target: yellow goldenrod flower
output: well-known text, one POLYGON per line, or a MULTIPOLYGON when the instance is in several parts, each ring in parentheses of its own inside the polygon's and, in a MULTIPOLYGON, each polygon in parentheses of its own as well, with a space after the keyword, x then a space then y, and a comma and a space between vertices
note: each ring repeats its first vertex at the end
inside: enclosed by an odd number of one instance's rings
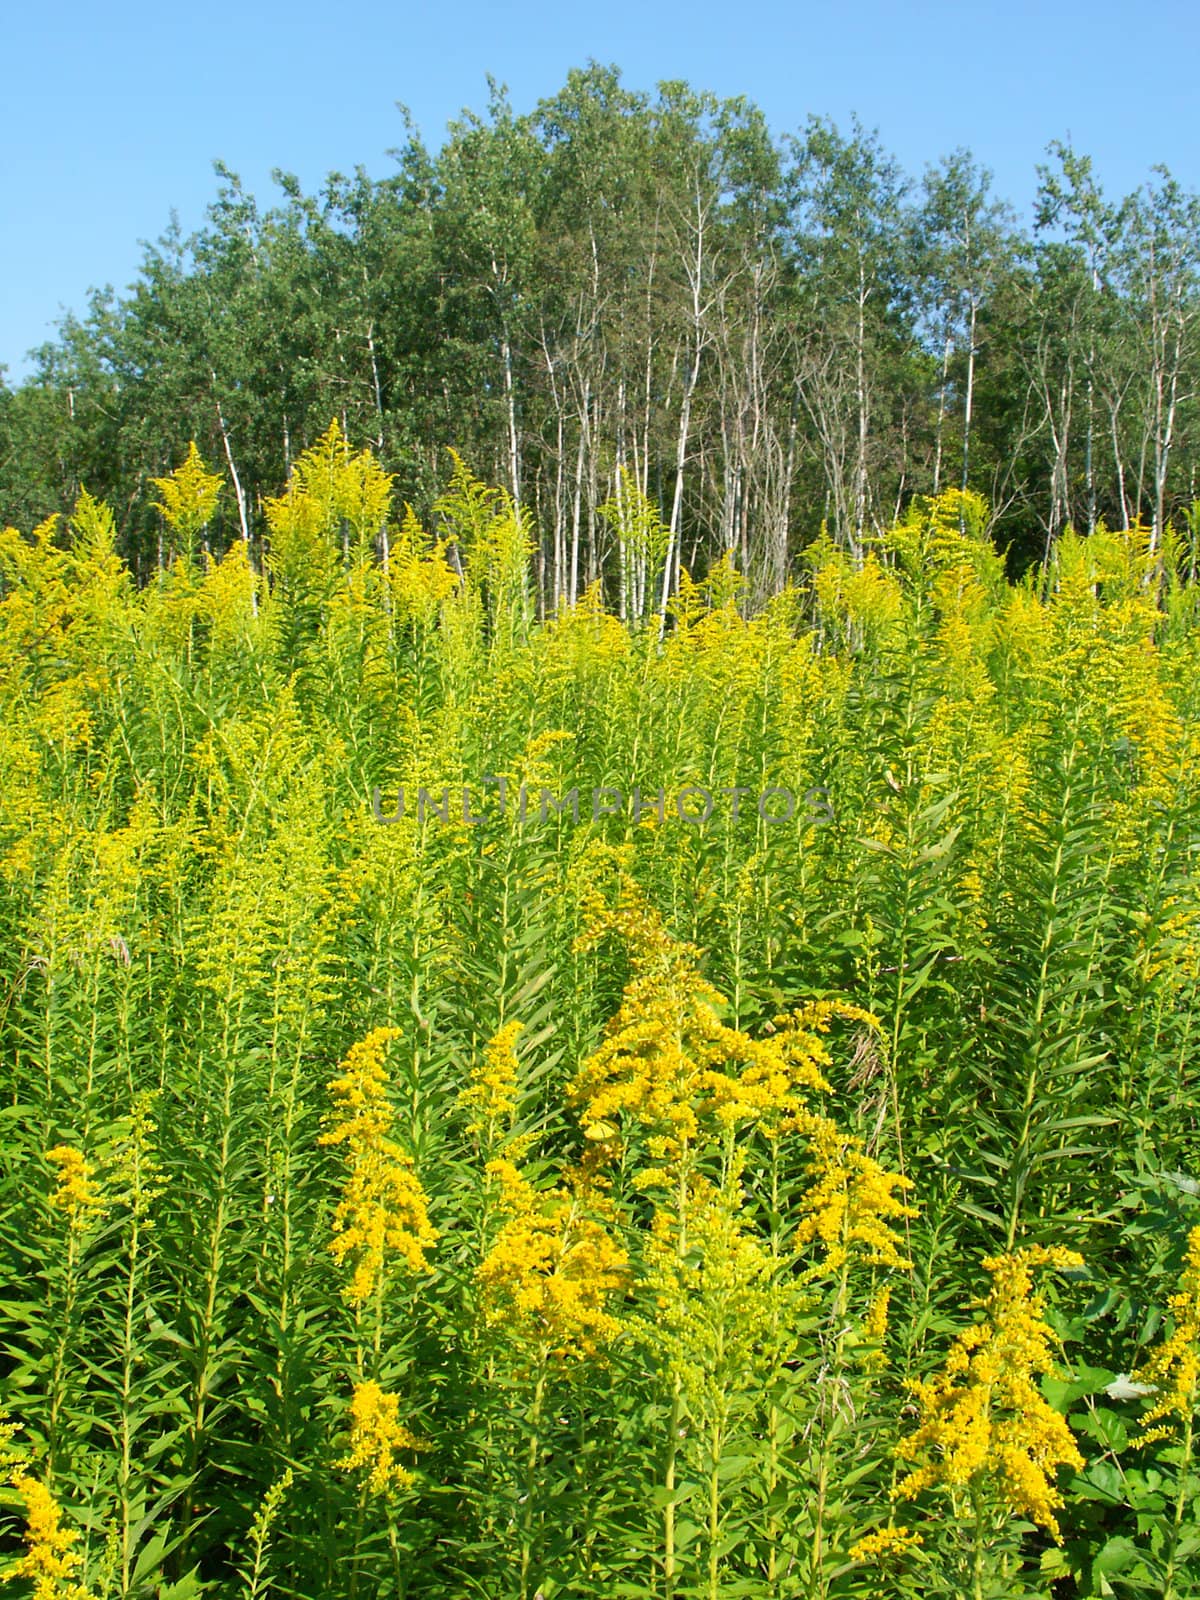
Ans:
POLYGON ((439 1237, 429 1222, 426 1196, 414 1171, 412 1159, 387 1136, 393 1121, 383 1060, 385 1046, 400 1033, 396 1028, 379 1028, 352 1046, 329 1088, 337 1109, 333 1124, 320 1138, 320 1144, 343 1146, 348 1173, 332 1223, 334 1238, 329 1247, 339 1265, 350 1255, 356 1255, 352 1277, 342 1294, 351 1305, 361 1305, 374 1293, 381 1280, 387 1252, 398 1254, 412 1273, 428 1270, 426 1252, 439 1237))
POLYGON ((984 1303, 987 1319, 959 1333, 942 1370, 929 1381, 910 1383, 923 1412, 917 1432, 902 1442, 897 1453, 915 1467, 897 1487, 896 1496, 909 1499, 929 1487, 963 1488, 989 1484, 1010 1512, 1027 1516, 1057 1539, 1061 1537, 1055 1509, 1063 1503, 1052 1479, 1061 1465, 1082 1469, 1084 1462, 1065 1419, 1043 1398, 1037 1379, 1053 1371, 1052 1331, 1042 1317, 1042 1298, 1033 1292, 1031 1270, 1041 1265, 1066 1270, 1084 1264, 1076 1252, 1060 1247, 1035 1246, 983 1261, 992 1278, 992 1290, 984 1303))
POLYGON ((93 1600, 89 1590, 72 1580, 81 1558, 71 1549, 79 1536, 77 1531, 62 1526, 62 1513, 50 1490, 38 1480, 26 1474, 16 1472, 10 1480, 24 1501, 27 1525, 24 1537, 29 1550, 4 1575, 4 1579, 26 1578, 31 1579, 33 1600, 93 1600))
POLYGON ((497 1124, 509 1121, 515 1108, 518 1062, 515 1045, 524 1025, 519 1021, 511 1021, 503 1026, 484 1048, 483 1064, 473 1072, 470 1085, 459 1094, 458 1103, 465 1108, 477 1108, 477 1117, 467 1128, 469 1135, 476 1136, 494 1130, 497 1124))
POLYGON ((818 1035, 835 1015, 868 1018, 860 1009, 824 1003, 778 1020, 769 1038, 761 1041, 723 1024, 718 1013, 724 999, 697 971, 695 949, 672 938, 639 890, 622 874, 616 908, 609 911, 593 896, 583 946, 607 932, 615 933, 627 947, 635 971, 599 1048, 581 1065, 568 1093, 580 1110, 585 1138, 615 1154, 624 1127, 630 1124, 643 1128, 654 1167, 642 1177, 649 1184, 660 1163, 670 1165, 695 1148, 704 1131, 719 1132, 743 1123, 760 1122, 770 1132, 784 1115, 800 1113, 799 1090, 827 1091, 820 1067, 830 1059, 818 1035))
POLYGON ((888 1327, 888 1320, 892 1290, 891 1285, 883 1285, 873 1294, 859 1331, 859 1339, 866 1347, 858 1357, 859 1363, 865 1371, 876 1371, 887 1366, 888 1362, 887 1354, 884 1346, 888 1327))
POLYGON ((863 1563, 901 1557, 920 1547, 924 1542, 921 1535, 902 1525, 883 1528, 865 1536, 852 1545, 846 1556, 852 1562, 863 1563))
POLYGON ((912 1181, 902 1174, 889 1173, 865 1151, 859 1137, 842 1131, 830 1118, 802 1111, 791 1117, 786 1125, 802 1133, 809 1143, 810 1159, 806 1168, 814 1181, 802 1200, 802 1219, 796 1231, 796 1246, 802 1250, 808 1243, 820 1243, 826 1252, 821 1270, 836 1270, 848 1259, 907 1271, 912 1263, 902 1252, 901 1242, 889 1224, 889 1220, 916 1217, 916 1209, 903 1203, 896 1194, 912 1187, 912 1181))
POLYGON ((367 1470, 369 1474, 367 1481, 370 1493, 381 1494, 411 1486, 415 1479, 414 1473, 395 1459, 397 1450, 415 1451, 425 1448, 423 1442, 398 1420, 399 1397, 384 1390, 371 1380, 356 1385, 350 1408, 351 1433, 349 1454, 336 1464, 344 1471, 367 1470))
POLYGON ((335 1237, 329 1247, 339 1265, 352 1253, 358 1252, 352 1277, 343 1294, 351 1305, 361 1305, 373 1294, 382 1271, 387 1250, 399 1255, 413 1274, 429 1270, 425 1253, 439 1237, 428 1221, 427 1201, 410 1158, 386 1139, 377 1151, 357 1152, 332 1222, 335 1237))
POLYGON ((0 1475, 7 1476, 25 1460, 25 1448, 16 1442, 16 1435, 21 1431, 20 1425, 9 1421, 9 1413, 0 1407, 0 1475))
POLYGON ((85 1225, 87 1216, 98 1216, 104 1210, 104 1198, 92 1181, 93 1168, 80 1151, 70 1146, 59 1145, 46 1152, 46 1159, 58 1167, 56 1190, 50 1197, 51 1206, 66 1212, 72 1229, 85 1225))
POLYGON ((171 528, 181 534, 186 541, 192 540, 210 521, 215 510, 222 483, 221 477, 208 473, 193 439, 189 444, 184 462, 168 476, 149 480, 163 497, 153 505, 163 516, 171 528))
POLYGON ((512 1216, 523 1214, 532 1208, 535 1198, 533 1189, 510 1155, 495 1158, 487 1163, 485 1170, 488 1179, 498 1183, 500 1190, 500 1208, 512 1216))
POLYGON ((1196 1410, 1200 1377, 1200 1225, 1189 1233, 1184 1269, 1178 1292, 1169 1297, 1168 1304, 1174 1319, 1174 1330, 1152 1353, 1149 1359, 1134 1375, 1136 1382, 1152 1385, 1159 1390, 1159 1397, 1142 1418, 1142 1431, 1134 1443, 1143 1444, 1169 1437, 1175 1424, 1187 1423, 1196 1410))
POLYGON ((888 1315, 892 1290, 890 1286, 884 1286, 873 1296, 862 1326, 863 1336, 869 1339, 881 1340, 886 1333, 888 1324, 888 1315))
POLYGON ((778 1282, 773 1257, 748 1226, 736 1169, 723 1188, 694 1176, 683 1211, 663 1205, 656 1210, 644 1249, 644 1286, 654 1310, 639 1319, 639 1334, 655 1363, 681 1383, 698 1415, 717 1416, 727 1412, 736 1392, 757 1388, 775 1353, 769 1347, 788 1317, 788 1300, 801 1304, 797 1284, 778 1282))
POLYGON ((504 1184, 503 1207, 509 1214, 476 1274, 483 1298, 484 1315, 491 1326, 504 1326, 516 1339, 559 1357, 589 1357, 620 1334, 622 1324, 607 1309, 610 1297, 625 1288, 629 1258, 601 1224, 583 1212, 584 1187, 573 1193, 561 1187, 539 1195, 511 1163, 505 1161, 491 1163, 488 1170, 504 1184))

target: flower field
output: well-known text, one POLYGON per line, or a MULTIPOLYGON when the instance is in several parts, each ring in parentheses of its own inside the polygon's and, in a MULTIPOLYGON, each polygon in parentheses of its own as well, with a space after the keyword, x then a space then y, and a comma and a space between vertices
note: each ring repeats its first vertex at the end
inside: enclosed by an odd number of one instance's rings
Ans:
POLYGON ((0 1213, 4 1574, 16 1596, 479 1600, 1200 1595, 1200 992, 1200 605, 1169 533, 1063 533, 1044 567, 1013 583, 971 493, 919 500, 857 560, 825 538, 807 548, 798 580, 749 616, 728 559, 659 605, 662 528, 631 486, 608 510, 613 558, 573 609, 537 617, 527 514, 454 461, 428 531, 334 426, 266 505, 266 546, 209 554, 204 535, 223 484, 194 454, 158 486, 167 550, 158 577, 139 589, 118 556, 113 512, 84 493, 71 519, 0 536, 0 1213))

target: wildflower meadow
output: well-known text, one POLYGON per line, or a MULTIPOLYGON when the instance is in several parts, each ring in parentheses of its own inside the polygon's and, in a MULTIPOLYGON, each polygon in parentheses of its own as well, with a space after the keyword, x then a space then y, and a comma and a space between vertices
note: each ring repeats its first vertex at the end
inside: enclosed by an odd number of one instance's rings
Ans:
POLYGON ((576 602, 540 616, 530 513, 450 454, 428 527, 395 498, 389 476, 334 423, 265 506, 265 536, 209 548, 214 509, 235 490, 192 449, 156 486, 163 556, 142 584, 121 560, 115 512, 84 491, 70 516, 0 536, 0 1184, 3 1578, 35 1600, 400 1600, 821 1600, 1200 1595, 1200 992, 1200 594, 1172 528, 1063 533, 1019 580, 993 545, 984 501, 958 489, 915 500, 860 550, 820 536, 781 592, 753 604, 732 554, 664 591, 665 526, 632 477, 603 509, 610 556, 576 602))

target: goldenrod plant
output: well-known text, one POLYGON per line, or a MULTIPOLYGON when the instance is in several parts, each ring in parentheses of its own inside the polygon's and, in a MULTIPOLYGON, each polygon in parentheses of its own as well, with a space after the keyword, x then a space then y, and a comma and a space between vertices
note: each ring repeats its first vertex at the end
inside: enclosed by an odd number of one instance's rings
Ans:
POLYGON ((1057 1540, 1062 1536, 1056 1513, 1063 1503, 1055 1481, 1060 1466, 1083 1467, 1083 1458, 1067 1423, 1039 1392, 1038 1379, 1055 1373, 1052 1331, 1044 1319, 1041 1297, 1034 1291, 1032 1274, 1038 1267, 1082 1268, 1079 1254, 1061 1247, 1028 1246, 1014 1253, 984 1260, 993 1285, 983 1305, 984 1319, 959 1332, 943 1368, 930 1379, 911 1381, 921 1416, 916 1432, 902 1441, 897 1454, 914 1467, 895 1487, 898 1498, 910 1498, 936 1486, 948 1490, 955 1516, 972 1524, 972 1554, 969 1583, 976 1600, 983 1594, 985 1559, 999 1519, 1023 1516, 1057 1540))
POLYGON ((13 1594, 143 1600, 200 1597, 762 1600, 1198 1595, 1197 1348, 1200 985, 1200 635, 1183 545, 1137 528, 1063 534, 1027 581, 1008 581, 978 496, 956 491, 914 502, 852 553, 830 539, 811 545, 792 585, 757 610, 736 548, 708 571, 680 572, 663 615, 664 525, 633 475, 614 478, 612 570, 579 571, 575 602, 539 621, 529 566, 530 509, 452 458, 428 528, 339 421, 297 456, 266 508, 267 541, 203 549, 224 477, 194 453, 158 483, 165 557, 139 588, 118 557, 116 517, 86 493, 70 515, 0 535, 0 1016, 4 1394, 0 1551, 13 1594))
POLYGON ((193 439, 189 444, 184 461, 168 476, 151 479, 162 498, 154 504, 173 535, 177 536, 182 546, 179 554, 186 560, 194 559, 196 541, 209 524, 216 508, 222 485, 220 475, 207 471, 193 439))

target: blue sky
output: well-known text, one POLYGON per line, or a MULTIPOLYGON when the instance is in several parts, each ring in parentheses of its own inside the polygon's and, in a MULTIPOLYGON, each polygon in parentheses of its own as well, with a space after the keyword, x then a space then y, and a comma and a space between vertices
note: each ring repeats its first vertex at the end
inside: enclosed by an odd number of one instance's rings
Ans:
POLYGON ((0 31, 0 240, 0 357, 12 382, 28 370, 23 353, 48 336, 63 309, 84 310, 89 285, 126 286, 137 272, 141 240, 158 238, 176 207, 185 231, 198 225, 215 190, 211 161, 222 158, 262 200, 271 199, 270 168, 293 170, 312 189, 330 169, 390 172, 387 151, 403 139, 396 101, 408 104, 428 144, 439 144, 447 122, 465 106, 483 110, 488 72, 506 84, 519 112, 560 88, 569 68, 593 59, 618 65, 629 87, 649 89, 665 77, 758 102, 776 132, 798 129, 812 111, 845 123, 855 111, 913 173, 960 144, 994 169, 999 191, 1025 212, 1048 141, 1068 138, 1093 157, 1108 192, 1128 193, 1161 161, 1189 188, 1200 188, 1200 123, 1193 97, 1200 6, 1180 0, 1150 3, 960 0, 858 0, 848 5, 779 0, 618 0, 579 11, 558 0, 434 5, 364 0, 341 12, 295 0, 176 6, 128 0, 18 4, 12 0, 0 31))

